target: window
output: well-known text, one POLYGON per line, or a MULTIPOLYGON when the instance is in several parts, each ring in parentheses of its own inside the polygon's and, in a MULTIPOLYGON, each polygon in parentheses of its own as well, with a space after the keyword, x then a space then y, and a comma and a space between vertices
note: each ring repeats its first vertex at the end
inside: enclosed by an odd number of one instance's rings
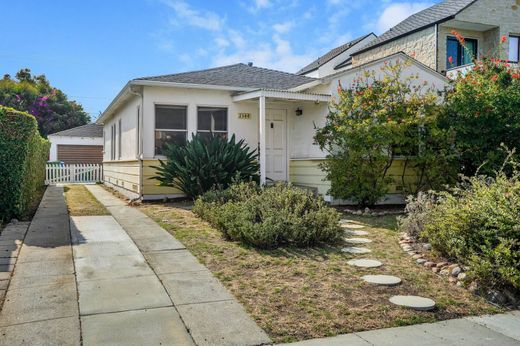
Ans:
POLYGON ((139 157, 140 153, 140 106, 137 106, 137 118, 136 125, 137 123, 136 130, 136 157, 139 157))
POLYGON ((157 105, 155 108, 155 155, 164 155, 164 151, 167 143, 175 143, 179 145, 185 145, 187 138, 187 106, 169 106, 157 105))
POLYGON ((520 54, 520 36, 510 36, 509 39, 509 61, 517 63, 519 62, 520 54))
POLYGON ((121 119, 119 119, 118 124, 118 150, 118 158, 121 159, 122 155, 121 151, 122 147, 122 123, 121 119))
POLYGON ((114 123, 111 127, 111 147, 110 160, 115 160, 115 142, 116 132, 115 125, 114 123))
POLYGON ((197 132, 200 136, 204 138, 209 139, 212 133, 215 135, 222 136, 223 138, 227 138, 227 121, 228 113, 227 108, 207 107, 198 107, 197 128, 197 132))
POLYGON ((473 39, 465 39, 466 48, 463 47, 455 37, 448 36, 447 41, 447 50, 446 65, 447 69, 460 66, 466 65, 472 63, 472 58, 477 57, 478 45, 477 40, 473 39))

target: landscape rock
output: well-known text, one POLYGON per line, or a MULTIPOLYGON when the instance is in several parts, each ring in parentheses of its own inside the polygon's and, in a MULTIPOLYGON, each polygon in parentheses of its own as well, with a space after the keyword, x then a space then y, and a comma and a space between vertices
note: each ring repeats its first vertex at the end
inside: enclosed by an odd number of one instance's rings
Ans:
POLYGON ((439 273, 441 269, 442 268, 436 267, 432 267, 431 270, 432 268, 432 272, 437 273, 439 273))
POLYGON ((427 262, 427 260, 423 258, 420 258, 415 261, 419 264, 423 264, 427 262))
POLYGON ((450 283, 455 284, 457 282, 457 278, 452 276, 450 276, 448 280, 450 283))
POLYGON ((415 254, 417 255, 413 255, 412 258, 414 259, 418 259, 423 258, 423 255, 419 254, 415 254))
POLYGON ((431 268, 436 266, 436 263, 429 261, 428 261, 424 263, 424 266, 428 268, 431 268))
POLYGON ((496 290, 490 290, 489 292, 488 290, 486 297, 490 302, 501 305, 504 305, 508 300, 507 298, 503 293, 496 290))
POLYGON ((448 263, 446 262, 440 262, 436 264, 436 267, 441 268, 442 268, 448 265, 448 263))
POLYGON ((423 245, 423 249, 428 251, 431 250, 431 245, 432 244, 426 243, 424 244, 423 245))
POLYGON ((455 277, 457 277, 461 272, 462 271, 460 267, 457 266, 455 267, 451 270, 451 275, 455 277))
POLYGON ((444 276, 448 276, 450 273, 449 269, 444 268, 446 269, 441 269, 439 273, 439 274, 444 276))
POLYGON ((461 273, 457 275, 457 279, 461 281, 464 281, 466 279, 467 275, 466 273, 461 272, 461 273))

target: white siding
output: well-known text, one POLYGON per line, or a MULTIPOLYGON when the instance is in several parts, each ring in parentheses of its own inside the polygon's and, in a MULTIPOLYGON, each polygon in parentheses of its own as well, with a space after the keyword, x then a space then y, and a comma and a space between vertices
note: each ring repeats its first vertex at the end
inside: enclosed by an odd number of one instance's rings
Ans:
POLYGON ((61 136, 49 135, 48 138, 51 143, 50 151, 49 156, 49 161, 57 161, 57 146, 60 145, 103 145, 103 138, 97 137, 81 137, 61 136))

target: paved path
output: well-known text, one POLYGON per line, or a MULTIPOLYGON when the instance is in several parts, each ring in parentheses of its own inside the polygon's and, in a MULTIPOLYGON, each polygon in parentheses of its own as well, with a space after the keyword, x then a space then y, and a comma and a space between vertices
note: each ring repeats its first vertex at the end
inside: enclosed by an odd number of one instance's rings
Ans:
POLYGON ((284 345, 297 346, 388 346, 392 345, 399 346, 414 346, 418 345, 441 346, 520 346, 520 310, 506 314, 490 316, 464 318, 428 324, 422 324, 410 326, 377 330, 341 335, 334 337, 309 340, 284 345))

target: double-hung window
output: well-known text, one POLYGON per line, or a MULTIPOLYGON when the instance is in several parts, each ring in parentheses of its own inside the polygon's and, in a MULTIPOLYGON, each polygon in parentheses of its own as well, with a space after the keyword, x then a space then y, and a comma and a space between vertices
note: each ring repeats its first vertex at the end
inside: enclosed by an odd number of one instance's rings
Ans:
POLYGON ((174 143, 178 145, 185 145, 187 138, 187 106, 156 105, 155 110, 155 155, 164 155, 167 147, 167 143, 174 143))
POLYGON ((447 69, 448 69, 465 65, 472 63, 473 57, 477 57, 478 47, 478 41, 474 39, 465 39, 465 47, 461 45, 457 38, 448 35, 447 40, 447 48, 446 65, 447 69))
POLYGON ((507 59, 511 62, 518 63, 520 60, 520 36, 515 36, 511 35, 509 38, 509 59, 507 59))
POLYGON ((197 131, 198 135, 206 139, 210 139, 211 134, 225 138, 227 138, 228 126, 228 112, 227 108, 211 107, 198 107, 197 122, 197 131))

